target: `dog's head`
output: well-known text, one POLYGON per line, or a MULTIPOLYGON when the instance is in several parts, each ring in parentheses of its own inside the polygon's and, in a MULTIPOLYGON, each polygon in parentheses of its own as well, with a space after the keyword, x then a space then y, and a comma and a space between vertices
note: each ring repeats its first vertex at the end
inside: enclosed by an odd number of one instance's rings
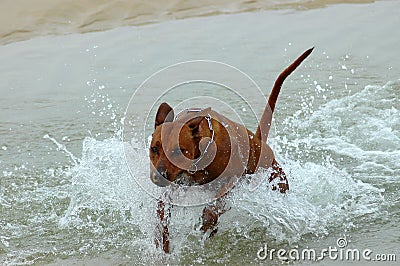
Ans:
POLYGON ((196 182, 193 178, 192 174, 188 172, 193 161, 201 155, 199 144, 201 147, 201 138, 210 134, 208 125, 203 116, 196 116, 187 120, 174 120, 174 110, 166 103, 162 103, 157 112, 155 120, 155 129, 153 133, 149 152, 151 164, 150 169, 150 178, 152 182, 159 186, 166 186, 173 182, 180 182, 185 179, 190 179, 187 183, 196 182))

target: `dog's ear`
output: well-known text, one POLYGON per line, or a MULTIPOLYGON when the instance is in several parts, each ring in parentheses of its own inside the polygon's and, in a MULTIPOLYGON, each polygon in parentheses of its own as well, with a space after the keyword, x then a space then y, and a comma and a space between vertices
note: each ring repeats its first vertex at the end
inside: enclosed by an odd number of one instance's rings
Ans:
POLYGON ((155 128, 159 125, 160 125, 166 122, 172 122, 174 118, 174 112, 172 108, 165 102, 161 104, 158 109, 155 120, 155 128))
POLYGON ((187 122, 187 126, 192 130, 192 134, 193 136, 197 136, 198 135, 200 123, 202 122, 205 117, 203 116, 198 116, 192 119, 187 122))
POLYGON ((210 116, 209 114, 211 111, 211 107, 207 107, 209 108, 204 109, 198 113, 198 116, 188 121, 187 124, 192 131, 192 136, 197 137, 198 135, 200 123, 204 120, 206 116, 210 116))

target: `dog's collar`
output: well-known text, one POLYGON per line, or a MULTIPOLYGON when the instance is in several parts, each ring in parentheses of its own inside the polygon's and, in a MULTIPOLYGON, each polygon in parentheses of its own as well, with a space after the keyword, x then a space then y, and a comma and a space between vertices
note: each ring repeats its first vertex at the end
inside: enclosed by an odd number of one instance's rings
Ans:
POLYGON ((207 114, 207 116, 205 116, 206 121, 207 119, 209 129, 211 133, 211 137, 206 146, 202 154, 196 159, 193 162, 190 169, 187 171, 191 174, 193 174, 197 172, 198 170, 197 164, 203 159, 206 154, 208 150, 208 149, 214 140, 215 132, 213 129, 212 122, 211 123, 212 118, 210 114, 207 114))
MULTIPOLYGON (((212 118, 210 114, 208 112, 207 115, 203 117, 207 120, 209 129, 211 133, 211 137, 206 146, 202 154, 196 159, 194 159, 190 169, 187 170, 189 174, 193 174, 197 172, 198 170, 198 163, 203 159, 207 152, 210 146, 214 140, 215 135, 215 131, 213 130, 212 121, 211 123, 212 118)), ((191 109, 185 109, 181 111, 175 116, 175 120, 178 118, 181 113, 186 112, 200 112, 206 109, 193 108, 191 109)))

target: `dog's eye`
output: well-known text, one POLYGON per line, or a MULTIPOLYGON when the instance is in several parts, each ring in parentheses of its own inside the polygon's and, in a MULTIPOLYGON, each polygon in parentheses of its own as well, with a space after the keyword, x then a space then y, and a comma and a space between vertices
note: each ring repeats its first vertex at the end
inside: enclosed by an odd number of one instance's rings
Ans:
POLYGON ((158 153, 158 147, 156 146, 152 146, 154 147, 151 147, 152 152, 157 153, 158 153))

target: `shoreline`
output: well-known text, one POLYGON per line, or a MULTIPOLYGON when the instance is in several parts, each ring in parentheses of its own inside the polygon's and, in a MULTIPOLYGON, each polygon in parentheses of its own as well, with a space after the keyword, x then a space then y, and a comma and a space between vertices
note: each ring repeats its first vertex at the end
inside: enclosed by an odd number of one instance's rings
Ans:
POLYGON ((84 33, 108 30, 123 26, 137 26, 187 18, 258 11, 265 10, 304 10, 315 9, 337 4, 363 4, 377 2, 373 0, 322 0, 318 1, 302 0, 286 0, 278 2, 270 0, 255 0, 251 1, 239 0, 234 2, 227 0, 216 2, 209 0, 203 1, 201 5, 193 0, 186 1, 180 0, 160 1, 154 2, 119 0, 121 1, 93 0, 83 0, 78 2, 71 0, 36 0, 32 1, 14 0, 7 0, 2 2, 0 12, 0 45, 27 40, 38 36, 53 35, 62 35, 76 33, 84 33))

